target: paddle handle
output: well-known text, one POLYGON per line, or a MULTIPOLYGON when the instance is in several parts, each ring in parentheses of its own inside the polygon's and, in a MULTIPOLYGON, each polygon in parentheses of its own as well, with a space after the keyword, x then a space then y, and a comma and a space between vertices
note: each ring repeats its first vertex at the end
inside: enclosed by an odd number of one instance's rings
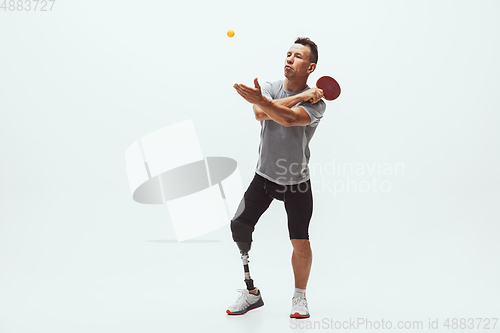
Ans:
MULTIPOLYGON (((311 100, 310 98, 308 102, 312 103, 313 101, 312 97, 311 100)), ((323 98, 324 98, 324 97, 323 96, 323 98)))

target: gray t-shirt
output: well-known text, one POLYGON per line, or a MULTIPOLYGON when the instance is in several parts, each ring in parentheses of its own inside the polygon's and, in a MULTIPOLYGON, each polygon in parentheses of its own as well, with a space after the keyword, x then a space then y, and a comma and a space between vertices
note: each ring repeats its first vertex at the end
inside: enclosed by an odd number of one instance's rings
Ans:
MULTIPOLYGON (((259 151, 259 157, 256 169, 256 173, 269 180, 282 185, 289 185, 298 184, 307 181, 310 177, 308 165, 310 156, 309 143, 326 109, 325 101, 321 100, 314 104, 307 102, 300 102, 293 107, 301 106, 309 115, 311 120, 310 125, 304 126, 296 126, 286 127, 277 123, 272 120, 267 120, 261 121, 261 129, 259 151)), ((269 99, 279 99, 300 93, 301 92, 290 92, 284 88, 284 79, 273 83, 269 82, 261 86, 262 94, 269 99)), ((303 91, 309 89, 308 85, 303 91)))

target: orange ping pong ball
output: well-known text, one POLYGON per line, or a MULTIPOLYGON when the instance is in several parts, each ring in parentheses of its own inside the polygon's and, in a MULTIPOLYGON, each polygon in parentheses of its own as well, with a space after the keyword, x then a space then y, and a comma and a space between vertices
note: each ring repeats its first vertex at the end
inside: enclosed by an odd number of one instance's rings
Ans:
POLYGON ((231 38, 234 37, 235 33, 233 30, 228 30, 227 32, 227 36, 231 38))

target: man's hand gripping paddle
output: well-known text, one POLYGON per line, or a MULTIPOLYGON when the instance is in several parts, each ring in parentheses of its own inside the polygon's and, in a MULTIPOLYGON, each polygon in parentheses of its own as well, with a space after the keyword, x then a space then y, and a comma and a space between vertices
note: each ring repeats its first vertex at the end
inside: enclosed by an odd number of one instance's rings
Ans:
MULTIPOLYGON (((324 76, 320 78, 319 78, 316 84, 316 87, 323 90, 324 98, 329 101, 330 101, 334 100, 340 96, 341 90, 340 86, 336 80, 329 76, 324 76)), ((312 102, 312 99, 309 101, 312 102)))

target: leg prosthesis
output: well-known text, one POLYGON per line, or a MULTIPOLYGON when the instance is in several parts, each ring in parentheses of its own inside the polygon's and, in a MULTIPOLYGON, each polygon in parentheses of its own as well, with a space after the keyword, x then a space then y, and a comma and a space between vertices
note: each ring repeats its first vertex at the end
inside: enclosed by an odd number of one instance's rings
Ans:
POLYGON ((249 262, 248 258, 249 258, 248 252, 250 251, 252 240, 252 235, 254 227, 245 223, 237 221, 231 221, 231 228, 233 239, 236 243, 240 251, 241 257, 243 263, 245 278, 244 282, 245 282, 248 290, 252 290, 255 289, 253 282, 250 276, 249 268, 248 264, 249 262))

